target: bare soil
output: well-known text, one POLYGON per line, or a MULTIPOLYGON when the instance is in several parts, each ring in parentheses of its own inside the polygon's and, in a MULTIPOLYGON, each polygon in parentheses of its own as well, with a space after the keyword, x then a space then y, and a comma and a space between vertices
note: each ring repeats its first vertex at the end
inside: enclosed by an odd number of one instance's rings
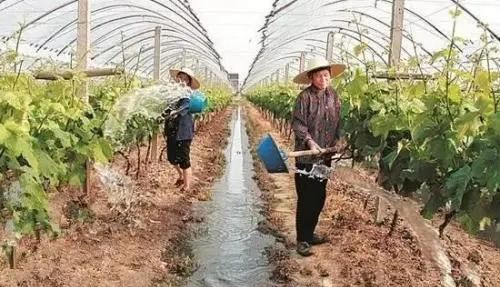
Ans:
MULTIPOLYGON (((267 221, 265 229, 274 234, 282 244, 267 252, 274 265, 273 279, 277 286, 429 286, 442 286, 441 270, 429 251, 428 244, 425 239, 427 234, 419 234, 421 230, 414 230, 402 216, 398 216, 395 227, 391 234, 391 228, 395 210, 388 206, 384 209, 383 223, 375 224, 376 205, 373 196, 367 195, 365 189, 374 190, 378 189, 373 172, 357 168, 338 168, 327 187, 328 196, 317 231, 330 239, 329 243, 313 247, 314 256, 304 258, 295 253, 295 216, 296 196, 292 170, 289 174, 268 174, 257 158, 254 164, 257 172, 256 179, 267 203, 266 210, 267 221)), ((445 238, 438 242, 452 263, 452 275, 457 286, 482 286, 495 287, 500 286, 500 252, 493 244, 476 239, 467 234, 455 224, 447 229, 445 238), (480 283, 474 285, 473 275, 477 275, 480 283)), ((292 142, 271 125, 258 110, 247 104, 248 126, 253 148, 264 134, 270 133, 282 149, 293 150, 292 142)), ((408 218, 419 217, 419 204, 406 199, 401 199, 401 206, 414 209, 402 213, 408 218)), ((293 166, 293 161, 288 159, 288 167, 293 166)), ((430 226, 430 232, 438 232, 430 226)), ((437 227, 437 220, 433 225, 437 227)))
MULTIPOLYGON (((38 286, 43 287, 62 286, 176 286, 192 271, 193 265, 186 244, 189 235, 186 230, 186 222, 193 220, 191 204, 199 200, 210 200, 210 186, 222 172, 224 163, 223 150, 228 140, 231 108, 212 116, 210 123, 200 126, 192 145, 192 164, 196 181, 191 193, 183 194, 174 186, 177 176, 175 170, 163 160, 157 166, 151 165, 145 170, 143 169, 137 183, 142 200, 132 211, 130 216, 125 217, 111 211, 107 203, 107 196, 96 175, 92 176, 92 195, 84 197, 79 190, 66 188, 50 195, 50 211, 52 216, 61 227, 62 233, 56 240, 43 236, 39 244, 32 237, 23 240, 17 250, 17 269, 10 270, 4 257, 0 261, 0 287, 27 286, 38 286)), ((126 166, 125 160, 118 155, 113 162, 113 167, 123 171, 126 166)), ((131 152, 132 165, 131 174, 134 175, 137 157, 136 152, 131 152)), ((142 146, 141 153, 144 157, 147 147, 142 146)), ((0 230, 0 242, 5 236, 0 230)))

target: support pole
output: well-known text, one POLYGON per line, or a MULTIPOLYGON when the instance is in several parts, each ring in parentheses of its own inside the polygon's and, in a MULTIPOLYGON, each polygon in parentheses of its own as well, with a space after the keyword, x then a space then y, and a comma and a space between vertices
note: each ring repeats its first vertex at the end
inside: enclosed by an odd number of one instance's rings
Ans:
POLYGON ((288 84, 289 80, 289 75, 290 65, 288 62, 285 67, 284 76, 284 83, 287 84, 288 84))
POLYGON ((280 69, 277 69, 276 74, 276 83, 279 84, 280 84, 280 69))
MULTIPOLYGON (((82 71, 87 70, 89 61, 90 39, 90 17, 89 0, 78 0, 78 10, 77 33, 77 50, 76 52, 77 59, 76 71, 82 71)), ((91 191, 90 188, 91 163, 88 159, 85 164, 86 176, 83 185, 83 191, 85 195, 89 195, 91 191)), ((84 103, 88 103, 89 100, 88 95, 88 83, 86 79, 84 79, 78 89, 78 94, 84 103)))
POLYGON ((333 32, 329 32, 327 38, 326 56, 326 59, 330 62, 334 61, 333 60, 333 56, 334 40, 334 34, 333 32))
POLYGON ((389 57, 389 62, 390 66, 395 68, 397 71, 400 61, 402 42, 402 38, 404 15, 404 0, 393 0, 392 12, 391 35, 391 43, 389 57))
MULTIPOLYGON (((154 82, 158 84, 160 80, 161 62, 161 26, 157 26, 155 29, 154 56, 154 82)), ((151 155, 151 160, 153 163, 153 165, 157 163, 158 159, 157 153, 158 151, 158 133, 154 132, 152 136, 151 155)), ((146 159, 147 161, 150 159, 146 159)))
POLYGON ((301 52, 300 58, 299 69, 299 73, 301 73, 305 70, 305 66, 306 54, 305 52, 301 52))
MULTIPOLYGON (((89 61, 90 39, 90 17, 89 0, 78 0, 78 13, 77 36, 77 51, 76 53, 77 59, 76 71, 82 71, 87 70, 89 61)), ((84 79, 81 86, 79 90, 79 95, 85 103, 88 103, 88 82, 84 79)))
POLYGON ((182 68, 186 67, 186 58, 187 54, 186 53, 186 49, 183 49, 182 54, 182 61, 181 59, 182 63, 182 68))

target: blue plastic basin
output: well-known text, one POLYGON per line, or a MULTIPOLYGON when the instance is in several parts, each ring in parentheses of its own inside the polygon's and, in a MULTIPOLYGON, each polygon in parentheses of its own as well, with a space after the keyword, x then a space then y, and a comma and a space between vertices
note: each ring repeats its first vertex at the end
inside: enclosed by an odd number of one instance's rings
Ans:
POLYGON ((283 173, 288 171, 285 161, 284 152, 280 151, 276 144, 271 135, 267 134, 260 142, 257 148, 257 153, 260 159, 265 165, 266 169, 269 173, 283 173))
POLYGON ((190 99, 189 113, 199 113, 203 112, 206 108, 208 104, 207 98, 206 98, 204 94, 199 91, 194 91, 191 96, 190 99))

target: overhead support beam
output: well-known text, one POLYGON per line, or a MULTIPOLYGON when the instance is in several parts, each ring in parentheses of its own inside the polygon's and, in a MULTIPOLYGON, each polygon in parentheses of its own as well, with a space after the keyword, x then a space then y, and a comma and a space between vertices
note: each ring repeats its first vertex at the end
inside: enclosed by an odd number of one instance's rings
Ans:
POLYGON ((69 71, 56 72, 50 71, 43 71, 37 72, 33 75, 35 79, 44 80, 56 80, 60 79, 69 80, 75 77, 75 75, 80 74, 88 78, 95 77, 99 77, 116 75, 123 74, 124 70, 121 68, 105 68, 103 69, 97 69, 78 71, 79 72, 69 71))
POLYGON ((419 74, 399 73, 382 72, 372 75, 373 78, 383 79, 394 80, 431 80, 436 78, 432 75, 426 74, 419 74))

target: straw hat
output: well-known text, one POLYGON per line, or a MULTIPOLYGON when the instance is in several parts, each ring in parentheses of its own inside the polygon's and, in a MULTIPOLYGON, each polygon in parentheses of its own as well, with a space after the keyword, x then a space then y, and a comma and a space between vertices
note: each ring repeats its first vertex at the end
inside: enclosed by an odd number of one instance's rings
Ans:
POLYGON ((311 82, 310 78, 308 77, 308 73, 317 69, 322 68, 330 68, 330 72, 332 79, 343 73, 346 67, 345 65, 341 64, 332 64, 328 62, 325 58, 320 57, 316 57, 309 60, 308 63, 307 69, 303 72, 297 75, 293 80, 296 84, 310 84, 311 82))
POLYGON ((191 88, 194 90, 198 89, 200 87, 200 83, 196 77, 195 78, 194 73, 191 69, 187 68, 182 68, 178 69, 172 69, 170 70, 170 74, 173 79, 175 79, 180 72, 184 73, 190 76, 191 78, 191 88))

